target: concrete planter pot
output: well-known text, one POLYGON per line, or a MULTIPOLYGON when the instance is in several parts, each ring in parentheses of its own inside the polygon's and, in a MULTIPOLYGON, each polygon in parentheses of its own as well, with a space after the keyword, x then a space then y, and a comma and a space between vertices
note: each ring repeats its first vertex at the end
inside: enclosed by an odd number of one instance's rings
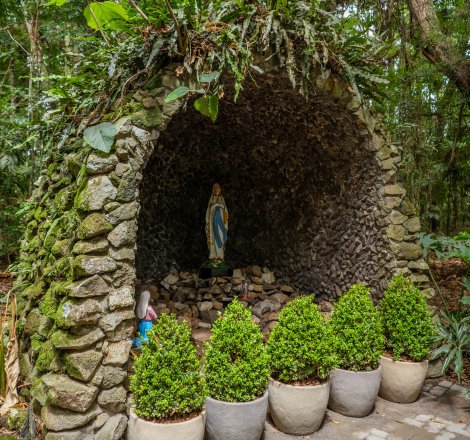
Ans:
POLYGON ((409 403, 413 402, 418 398, 426 377, 428 366, 428 361, 426 360, 419 362, 409 362, 395 361, 386 357, 382 356, 380 362, 383 368, 383 372, 379 395, 383 398, 390 401, 400 403, 409 403))
POLYGON ((127 432, 127 440, 203 440, 205 427, 205 412, 194 418, 186 421, 174 423, 156 423, 147 421, 137 416, 131 408, 130 411, 127 432))
POLYGON ((323 384, 315 386, 300 386, 285 384, 271 379, 269 386, 269 406, 272 419, 277 428, 285 433, 295 435, 308 435, 318 430, 323 420, 329 399, 330 385, 329 381, 323 384))
POLYGON ((331 377, 331 387, 328 407, 334 411, 343 415, 353 417, 362 417, 366 416, 373 410, 380 386, 382 371, 380 364, 377 369, 372 371, 361 371, 357 372, 340 369, 333 369, 331 377))
POLYGON ((263 433, 268 405, 268 391, 262 397, 253 401, 240 403, 226 402, 217 400, 210 397, 206 398, 206 440, 259 440, 263 433))

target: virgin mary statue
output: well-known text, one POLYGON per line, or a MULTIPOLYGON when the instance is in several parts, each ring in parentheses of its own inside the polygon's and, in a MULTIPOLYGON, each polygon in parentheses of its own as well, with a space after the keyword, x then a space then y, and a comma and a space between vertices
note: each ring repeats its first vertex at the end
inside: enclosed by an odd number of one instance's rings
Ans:
POLYGON ((221 194, 221 188, 219 184, 215 183, 212 189, 212 193, 206 213, 206 233, 209 252, 209 261, 216 264, 224 262, 224 256, 225 244, 227 240, 228 222, 228 211, 223 197, 221 194))

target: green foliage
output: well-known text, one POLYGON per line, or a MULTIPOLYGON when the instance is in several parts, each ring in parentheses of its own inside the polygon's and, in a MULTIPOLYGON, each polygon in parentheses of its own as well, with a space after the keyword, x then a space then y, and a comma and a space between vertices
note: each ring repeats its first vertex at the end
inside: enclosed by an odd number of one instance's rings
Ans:
POLYGON ((210 396, 218 400, 233 402, 247 402, 260 397, 265 393, 269 378, 268 356, 264 347, 262 334, 258 326, 252 321, 251 308, 246 309, 236 297, 227 308, 223 316, 219 317, 213 324, 211 340, 206 344, 204 370, 210 396))
POLYGON ((166 97, 164 101, 167 103, 175 100, 185 96, 190 92, 189 88, 185 86, 180 86, 174 90, 169 94, 166 97))
MULTIPOLYGON (((102 2, 95 2, 87 5, 84 11, 84 15, 87 21, 88 26, 95 30, 113 30, 122 31, 126 29, 126 23, 129 19, 128 14, 121 4, 110 1, 106 1, 102 2)), ((58 4, 56 5, 60 6, 62 5, 58 4)))
POLYGON ((194 106, 196 110, 197 110, 202 114, 211 118, 212 122, 215 122, 218 114, 219 100, 217 96, 213 95, 205 96, 199 98, 194 102, 194 106))
POLYGON ((163 314, 157 321, 148 335, 149 341, 143 344, 141 354, 135 358, 134 371, 130 378, 130 389, 133 394, 136 414, 144 418, 164 420, 180 417, 201 410, 205 402, 206 392, 205 384, 200 372, 200 362, 196 353, 196 349, 191 342, 191 331, 185 322, 179 324, 174 315, 163 314))
POLYGON ((444 359, 442 372, 444 373, 450 368, 454 369, 460 384, 462 375, 464 363, 464 358, 470 354, 470 313, 466 310, 448 312, 440 310, 440 321, 438 325, 438 334, 432 339, 437 346, 432 355, 432 359, 443 357, 444 359))
POLYGON ((322 381, 328 379, 330 373, 336 362, 335 358, 332 353, 333 337, 330 327, 326 325, 326 320, 320 313, 313 297, 301 296, 288 303, 281 311, 278 323, 271 333, 267 345, 267 349, 272 375, 276 379, 286 383, 309 380, 318 380, 322 381))
POLYGON ((116 127, 112 124, 108 122, 104 122, 97 125, 91 126, 85 129, 83 133, 83 138, 86 143, 93 148, 102 152, 109 153, 114 142, 114 137, 116 133, 116 127))
POLYGON ((452 238, 444 236, 439 236, 431 234, 421 233, 420 238, 423 248, 424 257, 427 258, 430 250, 434 251, 437 259, 447 259, 455 257, 460 258, 470 265, 470 239, 467 233, 461 233, 452 238))
POLYGON ((332 333, 335 337, 334 342, 334 348, 340 368, 353 371, 367 371, 377 369, 384 347, 384 340, 383 329, 379 313, 370 299, 369 288, 361 284, 356 284, 351 286, 349 290, 341 296, 335 305, 329 323, 332 333))
POLYGON ((418 288, 414 287, 413 283, 408 279, 402 276, 395 276, 389 283, 385 292, 384 297, 380 304, 380 311, 382 318, 385 332, 386 342, 386 348, 391 351, 394 360, 408 357, 417 362, 422 361, 428 355, 431 345, 431 341, 436 329, 432 322, 431 316, 425 299, 418 288))

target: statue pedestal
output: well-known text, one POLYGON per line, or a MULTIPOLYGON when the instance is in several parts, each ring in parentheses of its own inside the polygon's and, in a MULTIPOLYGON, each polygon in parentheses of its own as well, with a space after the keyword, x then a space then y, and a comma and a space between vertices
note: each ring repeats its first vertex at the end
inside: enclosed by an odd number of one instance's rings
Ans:
POLYGON ((223 265, 219 267, 216 266, 212 267, 206 266, 204 265, 200 267, 199 272, 199 277, 202 279, 206 279, 216 277, 232 277, 233 275, 233 268, 230 267, 226 265, 223 265))

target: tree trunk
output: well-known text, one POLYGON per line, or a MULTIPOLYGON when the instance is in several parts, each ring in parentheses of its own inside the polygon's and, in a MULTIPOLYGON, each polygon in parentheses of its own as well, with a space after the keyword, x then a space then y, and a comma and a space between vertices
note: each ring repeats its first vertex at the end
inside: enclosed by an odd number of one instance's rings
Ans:
POLYGON ((442 31, 437 15, 431 0, 408 0, 408 5, 415 25, 419 33, 420 41, 420 49, 425 57, 439 68, 456 86, 462 93, 467 101, 470 99, 470 61, 454 47, 447 37, 442 31))

